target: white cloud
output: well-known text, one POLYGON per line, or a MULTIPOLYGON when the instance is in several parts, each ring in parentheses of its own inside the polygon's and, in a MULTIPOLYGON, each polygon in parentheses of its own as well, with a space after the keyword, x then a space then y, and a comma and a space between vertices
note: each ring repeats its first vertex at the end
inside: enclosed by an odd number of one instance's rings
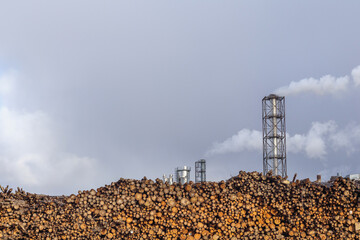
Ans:
MULTIPOLYGON (((61 140, 57 133, 50 116, 43 111, 29 112, 11 109, 3 105, 0 110, 0 184, 5 185, 23 186, 28 192, 32 189, 48 189, 48 193, 56 193, 58 188, 63 185, 67 185, 69 191, 75 192, 77 188, 89 183, 95 175, 96 171, 96 163, 95 159, 84 157, 80 157, 75 154, 66 152, 62 147, 61 140)), ((7 75, 0 77, 0 93, 1 101, 11 95, 14 90, 15 75, 7 75)))
POLYGON ((15 87, 17 72, 13 70, 9 71, 8 71, 1 75, 0 76, 0 94, 1 96, 5 96, 12 93, 15 87))
POLYGON ((355 86, 360 86, 360 65, 358 66, 352 70, 352 74, 351 72, 355 86))
MULTIPOLYGON (((44 113, 39 111, 33 113, 19 112, 3 107, 0 110, 0 148, 1 180, 7 182, 7 181, 31 188, 41 186, 46 187, 63 184, 73 178, 78 174, 83 176, 85 172, 90 175, 94 173, 96 163, 94 159, 83 157, 79 157, 74 154, 68 153, 62 150, 52 126, 50 118, 44 113)), ((85 182, 77 182, 81 185, 85 182)))
POLYGON ((320 95, 330 94, 335 95, 339 93, 344 92, 348 90, 349 81, 349 77, 347 76, 336 78, 330 75, 327 75, 320 78, 321 79, 309 78, 303 79, 297 82, 292 81, 289 86, 285 86, 280 88, 275 91, 276 94, 284 96, 300 94, 301 93, 311 92, 320 95))

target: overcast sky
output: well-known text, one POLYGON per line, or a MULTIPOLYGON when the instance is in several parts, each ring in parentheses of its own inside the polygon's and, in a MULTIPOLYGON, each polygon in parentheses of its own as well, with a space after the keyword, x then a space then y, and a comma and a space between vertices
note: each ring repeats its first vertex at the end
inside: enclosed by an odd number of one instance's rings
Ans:
POLYGON ((262 172, 261 101, 264 96, 274 93, 286 96, 286 119, 288 135, 288 173, 291 178, 296 172, 299 177, 315 179, 320 172, 325 179, 338 172, 343 175, 360 172, 359 156, 360 141, 360 58, 359 1, 166 1, 0 1, 0 185, 21 186, 25 191, 58 195, 75 193, 79 190, 95 188, 123 178, 140 179, 144 176, 154 179, 173 172, 175 167, 188 165, 193 168, 196 160, 207 158, 208 180, 218 181, 235 175, 241 170, 262 172))

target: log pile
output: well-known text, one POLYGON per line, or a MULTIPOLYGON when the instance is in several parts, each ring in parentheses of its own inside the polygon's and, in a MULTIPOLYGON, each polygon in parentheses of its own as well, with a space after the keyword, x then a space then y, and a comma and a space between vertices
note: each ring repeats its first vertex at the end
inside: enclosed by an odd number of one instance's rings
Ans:
POLYGON ((79 191, 77 195, 54 197, 27 193, 18 188, 14 193, 12 189, 1 187, 0 200, 0 239, 164 239, 179 239, 184 240, 213 239, 322 239, 360 239, 360 186, 355 182, 340 177, 328 185, 306 180, 291 182, 280 177, 266 176, 256 172, 248 173, 241 171, 239 175, 226 181, 179 185, 175 183, 170 185, 158 179, 154 181, 146 179, 138 180, 121 179, 117 182, 95 190, 79 191))

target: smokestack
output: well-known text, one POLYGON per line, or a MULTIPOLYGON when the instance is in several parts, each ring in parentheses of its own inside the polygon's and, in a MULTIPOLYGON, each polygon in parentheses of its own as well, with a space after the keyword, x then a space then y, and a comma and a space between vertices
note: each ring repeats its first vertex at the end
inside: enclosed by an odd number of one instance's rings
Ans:
POLYGON ((286 138, 285 115, 285 97, 278 96, 272 93, 271 95, 264 97, 262 101, 262 109, 263 141, 263 173, 266 174, 271 170, 273 175, 279 175, 283 177, 287 176, 286 155, 286 138))
POLYGON ((273 173, 276 175, 278 175, 278 171, 277 154, 277 120, 276 115, 277 117, 277 109, 276 98, 274 98, 272 99, 273 105, 273 132, 274 146, 274 150, 273 169, 273 173))
POLYGON ((195 183, 206 182, 206 160, 204 159, 200 159, 200 160, 195 162, 195 183))
POLYGON ((316 182, 321 183, 321 175, 317 175, 317 179, 316 182))

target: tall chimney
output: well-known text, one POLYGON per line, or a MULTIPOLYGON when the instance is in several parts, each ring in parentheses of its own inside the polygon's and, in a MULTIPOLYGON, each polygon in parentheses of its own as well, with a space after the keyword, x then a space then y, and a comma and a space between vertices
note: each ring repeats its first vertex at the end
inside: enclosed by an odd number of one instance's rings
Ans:
POLYGON ((274 175, 279 175, 283 177, 287 176, 286 148, 286 137, 285 114, 285 97, 275 95, 271 93, 271 95, 264 97, 262 101, 262 116, 263 138, 263 173, 266 174, 271 170, 274 175))

